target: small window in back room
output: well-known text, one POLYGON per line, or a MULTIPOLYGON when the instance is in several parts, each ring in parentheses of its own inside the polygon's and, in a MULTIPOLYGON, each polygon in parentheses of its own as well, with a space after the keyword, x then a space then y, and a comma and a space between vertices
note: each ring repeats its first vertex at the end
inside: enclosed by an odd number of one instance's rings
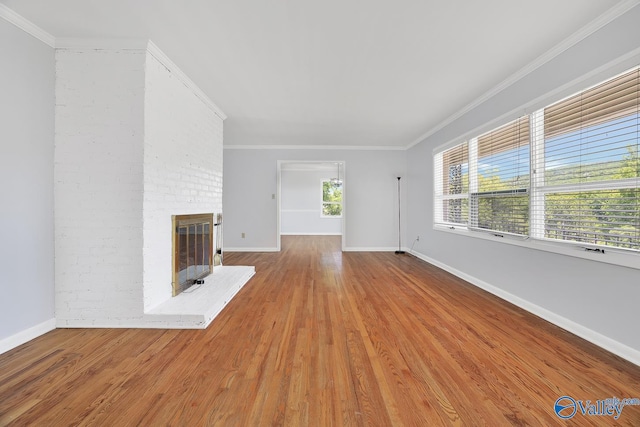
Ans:
POLYGON ((322 180, 322 206, 321 217, 328 217, 337 218, 342 216, 342 205, 343 185, 341 181, 337 180, 322 180))

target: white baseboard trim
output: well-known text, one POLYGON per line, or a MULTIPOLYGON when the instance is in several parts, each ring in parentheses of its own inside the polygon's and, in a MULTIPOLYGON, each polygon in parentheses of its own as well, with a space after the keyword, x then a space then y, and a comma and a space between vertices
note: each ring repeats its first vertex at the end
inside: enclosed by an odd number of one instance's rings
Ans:
POLYGON ((46 333, 56 329, 56 319, 53 318, 6 338, 0 340, 0 354, 4 353, 46 333))
MULTIPOLYGON (((342 250, 345 252, 394 252, 399 249, 396 247, 346 247, 342 250)), ((407 249, 403 247, 402 251, 407 251, 407 249)))
POLYGON ((222 253, 227 252, 277 252, 279 251, 277 247, 258 248, 240 247, 234 248, 236 247, 232 247, 228 248, 224 248, 222 253))
MULTIPOLYGON (((341 250, 344 252, 393 252, 397 250, 397 247, 345 247, 341 250)), ((238 248, 232 247, 230 248, 224 248, 224 252, 277 252, 280 251, 276 248, 238 248)), ((409 252, 409 248, 402 248, 403 251, 409 252)))
POLYGON ((640 351, 612 339, 595 331, 517 296, 496 287, 443 263, 418 252, 412 252, 411 254, 424 261, 434 265, 490 293, 564 329, 604 349, 623 358, 636 365, 640 366, 640 351))
POLYGON ((337 232, 305 232, 281 232, 281 235, 290 236, 341 236, 342 234, 343 233, 337 232))

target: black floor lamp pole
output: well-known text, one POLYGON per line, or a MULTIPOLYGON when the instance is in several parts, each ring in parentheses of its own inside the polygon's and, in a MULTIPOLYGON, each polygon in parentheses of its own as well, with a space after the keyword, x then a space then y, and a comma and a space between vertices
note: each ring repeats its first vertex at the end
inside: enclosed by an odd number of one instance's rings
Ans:
POLYGON ((405 254, 405 251, 401 250, 401 220, 400 189, 400 183, 401 177, 399 176, 397 177, 398 183, 398 250, 395 251, 395 254, 405 254))

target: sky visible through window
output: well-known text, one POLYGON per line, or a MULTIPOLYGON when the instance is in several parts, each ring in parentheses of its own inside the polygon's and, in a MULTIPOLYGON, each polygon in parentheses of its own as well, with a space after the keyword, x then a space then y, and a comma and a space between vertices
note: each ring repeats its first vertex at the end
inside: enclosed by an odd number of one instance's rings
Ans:
POLYGON ((478 160, 478 168, 479 174, 486 176, 493 176, 498 175, 499 178, 504 181, 510 180, 519 176, 529 175, 530 160, 529 159, 529 145, 521 147, 515 148, 493 155, 483 157, 478 160))
POLYGON ((638 138, 639 114, 620 118, 555 137, 545 141, 545 169, 555 169, 565 167, 623 161, 629 154, 628 146, 638 148, 639 143, 638 138))
MULTIPOLYGON (((640 151, 640 143, 638 136, 640 125, 640 114, 635 114, 564 134, 545 140, 545 169, 550 170, 562 168, 616 162, 622 162, 629 153, 628 147, 635 147, 636 151, 640 151)), ((523 146, 479 159, 478 170, 480 174, 493 176, 497 175, 501 180, 507 181, 522 175, 529 175, 529 146, 523 146), (511 164, 505 169, 504 164, 506 158, 517 159, 515 165, 511 164)), ((464 176, 468 175, 469 164, 465 162, 462 166, 462 172, 464 176)))

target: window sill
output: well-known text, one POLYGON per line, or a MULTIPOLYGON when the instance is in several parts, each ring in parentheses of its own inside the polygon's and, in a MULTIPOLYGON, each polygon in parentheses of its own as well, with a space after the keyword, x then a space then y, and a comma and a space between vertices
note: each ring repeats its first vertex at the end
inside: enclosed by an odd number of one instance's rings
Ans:
POLYGON ((640 269, 640 253, 605 248, 605 253, 587 251, 583 248, 590 246, 577 243, 560 243, 551 241, 505 235, 501 237, 491 232, 473 231, 460 227, 454 227, 443 225, 433 225, 433 229, 437 231, 456 234, 468 237, 482 239, 507 244, 564 255, 631 268, 640 269))

